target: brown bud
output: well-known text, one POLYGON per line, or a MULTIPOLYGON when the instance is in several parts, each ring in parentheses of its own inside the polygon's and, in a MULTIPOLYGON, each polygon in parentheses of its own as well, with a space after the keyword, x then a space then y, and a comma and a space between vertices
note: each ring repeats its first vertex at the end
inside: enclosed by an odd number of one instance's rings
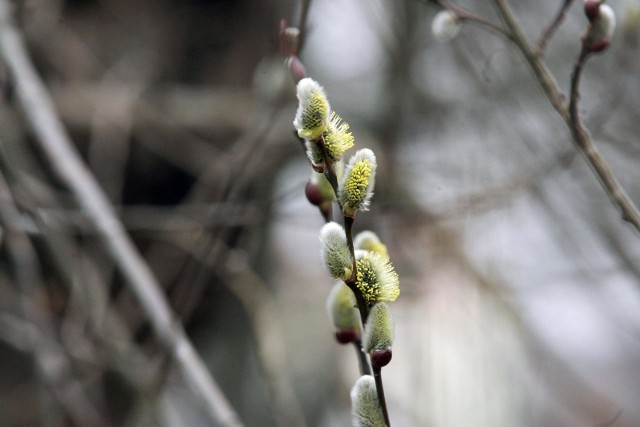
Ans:
POLYGON ((375 350, 370 353, 371 357, 371 364, 373 367, 380 368, 385 366, 389 364, 392 358, 392 351, 390 347, 386 349, 381 349, 375 350))
POLYGON ((341 344, 348 344, 357 341, 359 338, 359 334, 355 330, 351 329, 343 329, 336 331, 335 336, 337 341, 341 344))

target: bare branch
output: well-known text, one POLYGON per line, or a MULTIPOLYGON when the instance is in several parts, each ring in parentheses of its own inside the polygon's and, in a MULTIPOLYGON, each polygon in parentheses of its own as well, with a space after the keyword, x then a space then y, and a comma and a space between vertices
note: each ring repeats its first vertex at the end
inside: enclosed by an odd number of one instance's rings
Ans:
POLYGON ((240 425, 239 419, 218 388, 206 367, 195 351, 184 331, 171 312, 159 285, 115 215, 103 192, 74 149, 71 141, 56 114, 50 97, 32 65, 23 40, 12 20, 10 2, 3 0, 0 4, 0 55, 9 68, 14 81, 17 99, 25 118, 35 137, 36 142, 50 164, 53 172, 69 189, 94 226, 106 251, 121 271, 142 309, 149 319, 152 327, 160 342, 173 358, 183 377, 201 402, 208 415, 216 425, 235 426, 240 425))
POLYGON ((616 178, 608 163, 601 154, 595 145, 590 135, 589 131, 585 128, 580 119, 578 110, 580 77, 585 63, 590 55, 584 44, 574 67, 571 82, 569 114, 570 112, 570 126, 574 141, 585 157, 605 188, 610 199, 615 204, 620 208, 622 214, 622 218, 633 225, 640 231, 640 213, 634 204, 616 178))
POLYGON ((568 108, 565 100, 558 89, 554 77, 539 56, 532 49, 521 27, 512 11, 505 0, 493 0, 503 20, 514 36, 513 41, 525 58, 553 106, 563 119, 571 131, 574 143, 583 155, 601 183, 605 191, 613 203, 620 209, 623 219, 640 231, 640 213, 637 208, 619 183, 607 161, 597 149, 588 131, 579 120, 577 108, 579 96, 578 86, 583 65, 588 55, 584 46, 576 63, 572 77, 571 92, 571 103, 568 108))
MULTIPOLYGON (((46 386, 69 414, 77 425, 107 426, 107 422, 86 396, 82 386, 71 374, 72 369, 67 356, 64 351, 54 339, 53 321, 46 309, 37 302, 39 293, 42 291, 43 285, 39 262, 31 241, 22 228, 20 213, 14 203, 13 197, 3 176, 0 173, 0 221, 6 229, 7 256, 11 259, 15 281, 18 285, 20 306, 25 322, 26 339, 23 343, 33 355, 37 374, 42 384, 46 386)), ((45 419, 48 415, 44 409, 40 415, 45 419)))

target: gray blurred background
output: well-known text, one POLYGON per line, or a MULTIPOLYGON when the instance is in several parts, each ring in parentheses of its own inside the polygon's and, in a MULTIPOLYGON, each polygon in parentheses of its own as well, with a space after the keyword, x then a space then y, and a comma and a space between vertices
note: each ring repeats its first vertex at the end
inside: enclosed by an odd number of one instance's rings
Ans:
MULTIPOLYGON (((496 33, 469 22, 451 42, 439 43, 430 32, 437 6, 421 1, 312 0, 301 57, 309 75, 324 85, 333 108, 350 124, 358 147, 373 149, 380 163, 371 210, 358 216, 354 230, 372 229, 384 240, 400 277, 401 295, 391 306, 396 323, 393 361, 383 372, 392 425, 437 427, 596 426, 640 426, 640 235, 621 219, 516 49, 496 33)), ((303 194, 311 169, 293 133, 295 86, 276 47, 280 18, 298 24, 300 2, 231 0, 16 0, 17 16, 33 58, 78 149, 110 199, 226 397, 247 426, 350 426, 349 390, 359 375, 353 349, 336 344, 324 304, 332 283, 321 264, 317 234, 324 220, 303 194)), ((35 369, 28 331, 39 326, 20 311, 21 291, 11 277, 13 259, 2 249, 0 263, 0 426, 23 426, 122 425, 207 426, 196 402, 149 329, 148 321, 66 190, 51 174, 16 109, 7 72, 0 68, 4 93, 0 110, 1 166, 37 254, 45 280, 34 301, 48 321, 37 333, 56 342, 58 375, 53 381, 35 369)), ((611 49, 589 61, 584 72, 580 108, 584 122, 631 198, 640 204, 640 0, 610 2, 619 20, 611 49)), ((577 0, 547 50, 546 61, 565 93, 587 21, 577 0)), ((563 1, 512 2, 530 40, 537 40, 563 1)), ((499 23, 491 2, 463 1, 456 3, 499 23)))

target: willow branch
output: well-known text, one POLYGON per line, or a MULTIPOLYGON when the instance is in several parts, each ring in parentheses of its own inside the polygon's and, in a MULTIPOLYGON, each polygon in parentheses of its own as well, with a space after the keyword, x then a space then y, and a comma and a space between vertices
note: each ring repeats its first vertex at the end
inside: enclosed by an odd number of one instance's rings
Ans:
POLYGON ((584 64, 590 56, 590 53, 583 44, 582 49, 576 62, 572 76, 571 82, 569 111, 570 115, 570 125, 573 138, 576 144, 581 151, 600 180, 612 202, 618 206, 621 211, 622 218, 634 226, 640 232, 640 213, 634 204, 618 181, 608 163, 601 154, 595 145, 588 131, 581 122, 578 110, 580 80, 584 64))
POLYGON ((536 78, 554 108, 562 118, 570 130, 574 144, 584 156, 589 165, 600 181, 603 188, 612 202, 620 211, 623 219, 631 224, 636 230, 640 232, 640 212, 618 181, 607 161, 597 149, 588 130, 581 123, 578 112, 579 88, 579 83, 583 65, 588 56, 584 45, 574 68, 570 92, 571 104, 567 106, 566 101, 560 92, 553 76, 540 57, 533 50, 522 30, 521 26, 505 0, 493 0, 496 7, 502 18, 514 37, 513 41, 533 71, 536 78))
POLYGON ((69 190, 96 230, 101 244, 117 266, 147 317, 162 346, 172 357, 186 382, 200 401, 207 414, 216 425, 240 426, 239 419, 222 394, 182 328, 175 319, 157 281, 119 222, 104 193, 82 161, 56 113, 51 99, 31 62, 23 39, 12 19, 10 1, 0 0, 0 56, 7 65, 12 76, 19 106, 39 148, 49 163, 54 174, 69 190))

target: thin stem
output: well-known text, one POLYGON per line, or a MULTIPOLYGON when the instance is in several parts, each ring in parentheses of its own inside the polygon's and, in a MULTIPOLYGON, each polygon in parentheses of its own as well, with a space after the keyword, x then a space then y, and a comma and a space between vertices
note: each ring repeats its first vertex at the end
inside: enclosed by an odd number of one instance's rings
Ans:
POLYGON ((555 33, 563 21, 566 15, 568 8, 572 5, 573 0, 565 0, 555 18, 546 30, 542 34, 538 43, 536 50, 536 55, 541 56, 543 55, 547 45, 549 41, 555 33))
MULTIPOLYGON (((344 282, 351 290, 355 296, 362 323, 362 329, 364 332, 369 312, 369 307, 357 285, 357 265, 353 240, 353 225, 355 221, 355 216, 343 215, 346 238, 352 261, 352 270, 351 277, 344 282)), ((323 137, 320 137, 316 142, 323 153, 324 167, 323 172, 332 186, 337 199, 341 211, 343 212, 343 208, 340 201, 337 178, 334 163, 329 157, 326 148, 323 137)), ((381 368, 374 368, 373 368, 378 398, 383 414, 386 426, 390 427, 389 418, 384 393, 381 374, 381 368)), ((355 342, 356 348, 360 362, 361 373, 365 374, 369 372, 369 364, 363 351, 361 342, 355 342)))
POLYGON ((352 342, 356 351, 359 363, 360 371, 361 375, 371 375, 371 368, 368 360, 365 353, 362 348, 362 344, 360 340, 352 342))
POLYGON ((579 90, 579 86, 583 68, 591 53, 587 49, 584 43, 573 70, 571 82, 569 111, 570 117, 570 126, 573 138, 576 144, 600 180, 612 202, 620 208, 623 219, 631 224, 640 232, 640 213, 634 204, 618 181, 610 167, 595 145, 588 131, 583 125, 580 119, 578 109, 578 104, 580 95, 579 90))
POLYGON ((300 17, 299 22, 299 28, 300 32, 298 48, 298 55, 303 48, 306 40, 307 34, 307 29, 308 31, 307 24, 308 16, 311 4, 311 0, 302 0, 300 17))
POLYGON ((381 367, 373 367, 374 376, 378 397, 384 420, 386 427, 390 427, 391 426, 387 408, 382 379, 381 372, 381 367))
MULTIPOLYGON (((369 309, 367 304, 362 294, 356 285, 357 277, 357 265, 355 257, 355 251, 353 241, 353 235, 352 231, 355 218, 343 215, 344 224, 346 237, 352 261, 352 270, 351 277, 345 282, 354 294, 361 317, 364 326, 368 317, 369 309)), ((341 212, 342 208, 339 195, 338 185, 334 162, 329 157, 322 137, 316 142, 322 151, 324 160, 324 173, 332 187, 336 196, 341 212)))
POLYGON ((576 62, 572 73, 570 95, 569 114, 570 112, 570 122, 572 129, 580 130, 581 124, 578 112, 578 104, 580 96, 579 90, 579 86, 583 68, 586 62, 589 57, 589 53, 584 44, 583 45, 581 51, 576 62))
POLYGON ((511 10, 504 0, 493 0, 501 16, 512 35, 512 42, 517 46, 534 73, 538 82, 550 101, 552 105, 565 121, 568 121, 569 117, 564 96, 560 93, 555 79, 551 72, 535 53, 531 47, 519 23, 511 10))
POLYGON ((342 211, 342 207, 340 204, 338 190, 338 186, 337 175, 336 175, 334 162, 330 159, 326 149, 323 136, 315 142, 319 146, 322 151, 324 160, 324 167, 323 172, 333 189, 341 209, 342 211))
POLYGON ((433 1, 441 7, 454 13, 460 21, 467 21, 481 25, 498 32, 500 34, 509 39, 512 39, 512 35, 506 30, 498 24, 491 21, 481 16, 475 14, 461 7, 447 1, 440 0, 433 1))
POLYGON ((362 294, 356 285, 357 279, 357 263, 356 263, 354 246, 353 242, 352 229, 355 218, 347 216, 344 216, 345 233, 353 264, 351 277, 347 280, 345 282, 353 292, 356 298, 356 300, 361 317, 363 326, 366 324, 369 312, 369 308, 362 294))

